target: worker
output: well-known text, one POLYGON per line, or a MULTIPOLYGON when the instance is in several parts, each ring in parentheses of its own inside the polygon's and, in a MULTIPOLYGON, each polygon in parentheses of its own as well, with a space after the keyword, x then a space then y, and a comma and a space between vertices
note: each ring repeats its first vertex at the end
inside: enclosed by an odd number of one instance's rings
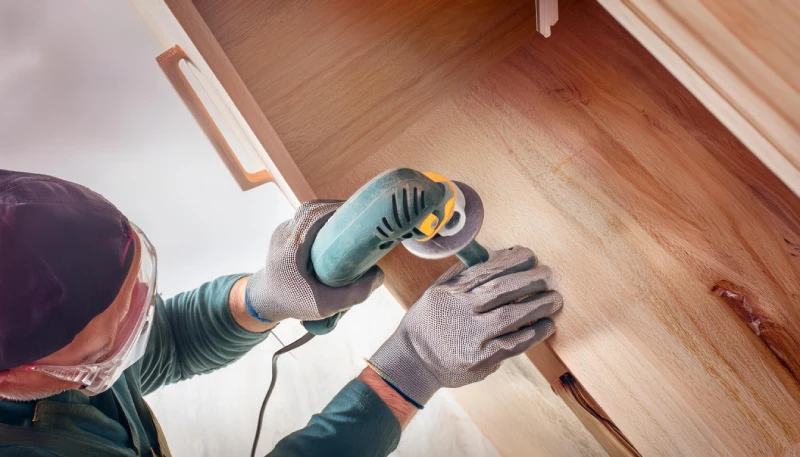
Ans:
MULTIPOLYGON (((100 195, 84 187, 49 176, 0 170, 0 456, 169 456, 168 444, 143 396, 161 387, 216 370, 233 362, 267 337, 269 331, 285 319, 316 320, 364 302, 383 281, 383 272, 376 266, 351 285, 333 289, 317 281, 309 261, 310 247, 318 231, 341 203, 320 200, 301 205, 293 219, 280 225, 271 237, 265 268, 255 273, 224 276, 166 300, 156 294, 156 252, 143 232, 100 195)), ((306 427, 280 440, 269 456, 386 456, 397 447, 402 430, 439 389, 477 383, 499 368, 502 361, 549 337, 556 330, 549 316, 561 308, 561 296, 553 290, 554 272, 546 266, 537 266, 534 254, 527 248, 515 247, 494 253, 488 262, 470 268, 454 267, 435 282, 410 309, 394 332, 369 360, 361 374, 346 385, 306 427)))

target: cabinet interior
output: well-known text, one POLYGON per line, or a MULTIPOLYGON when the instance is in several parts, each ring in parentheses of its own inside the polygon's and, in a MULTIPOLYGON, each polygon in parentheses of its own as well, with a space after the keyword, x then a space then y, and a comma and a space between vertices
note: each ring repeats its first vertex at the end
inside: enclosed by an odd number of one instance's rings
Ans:
MULTIPOLYGON (((492 249, 520 243, 534 248, 541 261, 559 269, 565 303, 551 347, 642 455, 785 455, 800 434, 800 201, 632 37, 594 1, 562 2, 561 17, 548 40, 535 32, 535 3, 525 0, 498 1, 350 0, 314 2, 224 0, 193 0, 200 13, 318 197, 345 198, 381 170, 401 166, 434 171, 473 186, 485 200, 486 220, 478 239, 492 249)), ((470 398, 470 390, 455 392, 467 410, 505 456, 537 445, 526 431, 525 410, 537 409, 546 390, 535 376, 520 370, 502 375, 516 386, 513 395, 489 394, 491 400, 512 413, 502 420, 481 414, 487 399, 470 398)), ((388 287, 408 307, 452 260, 425 262, 397 249, 384 262, 388 287)))

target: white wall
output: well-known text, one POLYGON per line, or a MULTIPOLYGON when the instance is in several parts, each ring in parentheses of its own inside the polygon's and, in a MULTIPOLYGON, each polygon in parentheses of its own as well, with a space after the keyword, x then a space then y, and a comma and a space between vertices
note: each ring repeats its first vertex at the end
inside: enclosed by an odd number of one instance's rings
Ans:
MULTIPOLYGON (((127 2, 120 0, 0 0, 0 167, 56 175, 85 185, 104 195, 145 231, 159 251, 159 289, 166 298, 222 274, 257 270, 263 263, 269 236, 277 224, 291 216, 294 211, 273 184, 242 193, 153 60, 161 51, 127 2)), ((269 380, 270 355, 281 345, 272 337, 241 360, 223 370, 163 389, 148 398, 165 430, 175 456, 248 455, 258 410, 269 380), (241 384, 245 379, 246 389, 232 389, 228 386, 241 384)), ((393 330, 403 315, 401 309, 383 288, 369 302, 350 312, 335 333, 315 340, 281 360, 281 376, 268 412, 262 454, 283 436, 300 427, 365 366, 362 357, 370 355, 393 330)), ((438 394, 407 430, 395 456, 497 456, 494 449, 447 393, 438 394)), ((278 332, 286 342, 300 333, 297 324, 280 324, 278 332)))
POLYGON ((256 269, 262 263, 269 235, 276 224, 293 214, 290 206, 274 184, 242 193, 154 61, 160 50, 126 1, 19 1, 3 0, 0 16, 0 167, 50 174, 81 183, 104 195, 146 232, 158 249, 162 293, 170 295, 215 275, 256 269))

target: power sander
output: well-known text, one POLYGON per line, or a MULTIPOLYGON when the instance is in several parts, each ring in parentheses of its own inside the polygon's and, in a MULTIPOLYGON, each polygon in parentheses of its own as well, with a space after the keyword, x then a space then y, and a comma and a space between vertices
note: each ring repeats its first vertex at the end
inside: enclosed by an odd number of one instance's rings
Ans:
MULTIPOLYGON (((489 252, 474 240, 483 222, 484 213, 482 201, 476 192, 466 184, 449 180, 437 173, 423 173, 407 168, 399 168, 383 172, 364 185, 339 208, 318 233, 311 250, 311 262, 319 280, 329 286, 340 287, 354 282, 390 251, 401 244, 414 255, 427 259, 438 259, 456 255, 468 267, 488 260, 489 252)), ((331 331, 345 312, 341 312, 324 320, 303 322, 304 327, 312 334, 321 335, 331 331)))
MULTIPOLYGON (((427 259, 438 259, 455 255, 468 267, 489 260, 489 252, 474 240, 483 223, 484 213, 482 201, 476 192, 466 184, 449 180, 435 173, 423 173, 407 168, 399 168, 383 172, 356 191, 330 218, 316 236, 311 251, 311 260, 315 273, 320 281, 332 287, 341 287, 354 282, 390 251, 401 244, 414 255, 427 259)), ((302 322, 307 334, 276 352, 272 359, 272 378, 260 411, 251 457, 255 456, 266 407, 277 380, 277 360, 279 356, 301 346, 316 336, 326 334, 333 330, 346 310, 322 320, 302 322)))

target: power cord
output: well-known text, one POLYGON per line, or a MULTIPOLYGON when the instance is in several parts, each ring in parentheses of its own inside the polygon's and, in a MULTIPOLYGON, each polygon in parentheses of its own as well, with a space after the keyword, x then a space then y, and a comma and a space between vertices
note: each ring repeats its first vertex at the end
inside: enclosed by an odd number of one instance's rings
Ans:
POLYGON ((304 336, 275 352, 272 358, 272 373, 269 388, 263 401, 259 415, 257 427, 251 451, 250 457, 255 457, 256 450, 261 433, 264 415, 267 405, 276 384, 277 376, 277 361, 279 356, 289 352, 303 345, 315 337, 315 335, 311 333, 306 333, 304 336))

